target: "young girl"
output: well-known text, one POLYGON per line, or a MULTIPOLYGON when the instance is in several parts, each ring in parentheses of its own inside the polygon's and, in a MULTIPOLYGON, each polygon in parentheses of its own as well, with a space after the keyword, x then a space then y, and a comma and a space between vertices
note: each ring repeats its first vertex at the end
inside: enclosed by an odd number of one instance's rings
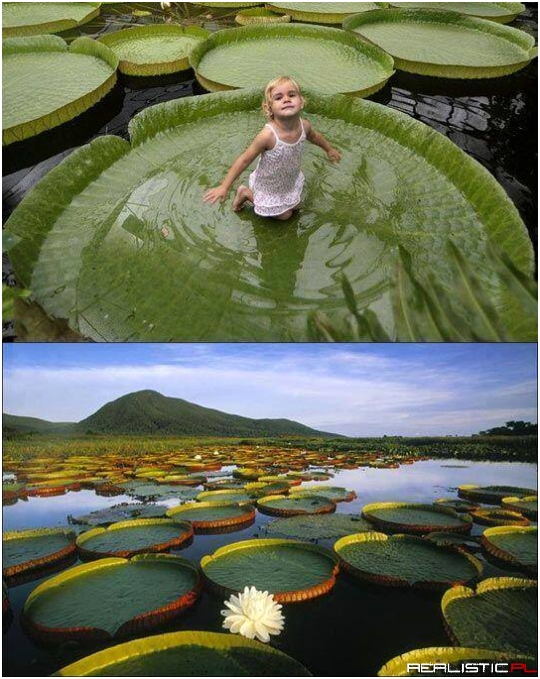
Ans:
POLYGON ((227 197, 233 183, 258 155, 260 158, 256 168, 249 177, 249 187, 242 185, 238 187, 232 206, 235 211, 240 210, 247 201, 253 202, 255 214, 280 220, 288 220, 300 202, 304 179, 300 166, 303 143, 306 139, 324 150, 331 162, 339 162, 341 155, 320 133, 316 132, 308 121, 300 118, 300 113, 305 104, 297 83, 289 76, 282 76, 273 80, 266 86, 262 107, 269 121, 247 149, 234 162, 220 186, 206 191, 203 200, 212 204, 218 201, 223 202, 227 197))

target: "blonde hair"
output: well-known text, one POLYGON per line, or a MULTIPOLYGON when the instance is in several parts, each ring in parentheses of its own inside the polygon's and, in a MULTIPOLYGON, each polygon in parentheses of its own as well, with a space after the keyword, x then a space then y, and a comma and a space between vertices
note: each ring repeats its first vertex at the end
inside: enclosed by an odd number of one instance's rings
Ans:
POLYGON ((272 99, 271 97, 273 89, 286 82, 290 82, 295 87, 304 103, 306 103, 301 93, 300 86, 291 76, 283 75, 272 80, 265 86, 264 95, 262 103, 262 109, 266 117, 270 119, 274 118, 271 109, 272 99))

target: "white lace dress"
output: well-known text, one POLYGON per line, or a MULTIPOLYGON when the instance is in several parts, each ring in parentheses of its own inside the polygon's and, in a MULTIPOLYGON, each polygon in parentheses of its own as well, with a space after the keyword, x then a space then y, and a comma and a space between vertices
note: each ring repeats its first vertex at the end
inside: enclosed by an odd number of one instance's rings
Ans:
POLYGON ((306 138, 303 122, 301 121, 301 133, 299 139, 293 143, 288 143, 281 140, 273 126, 267 123, 274 135, 276 142, 273 148, 262 153, 256 168, 249 176, 249 186, 253 193, 254 212, 262 216, 277 216, 297 206, 301 199, 301 194, 304 182, 304 176, 300 169, 303 144, 306 138))

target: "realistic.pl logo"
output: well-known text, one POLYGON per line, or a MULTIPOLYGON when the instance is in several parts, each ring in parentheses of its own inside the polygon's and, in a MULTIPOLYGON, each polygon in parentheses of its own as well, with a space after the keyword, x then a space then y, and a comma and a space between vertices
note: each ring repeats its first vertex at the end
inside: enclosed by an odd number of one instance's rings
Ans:
POLYGON ((433 674, 437 673, 450 674, 478 674, 492 676, 506 674, 537 675, 537 670, 527 666, 527 663, 515 662, 474 662, 464 662, 459 665, 455 663, 407 663, 407 672, 417 674, 433 674))

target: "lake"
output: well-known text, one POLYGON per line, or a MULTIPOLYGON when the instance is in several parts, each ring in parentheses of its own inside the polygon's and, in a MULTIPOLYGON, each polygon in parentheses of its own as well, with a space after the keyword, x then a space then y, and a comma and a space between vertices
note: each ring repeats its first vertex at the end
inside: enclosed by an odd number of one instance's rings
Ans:
MULTIPOLYGON (((284 605, 285 627, 281 635, 273 638, 272 645, 303 663, 314 676, 374 676, 382 665, 394 656, 416 648, 451 645, 445 630, 440 609, 441 593, 372 585, 356 580, 341 571, 334 588, 326 595, 303 603, 284 605)), ((482 485, 505 485, 534 488, 538 485, 536 464, 458 461, 446 460, 420 461, 394 469, 362 468, 336 471, 334 478, 319 484, 345 487, 355 491, 358 497, 351 502, 338 503, 337 513, 360 513, 363 506, 375 501, 398 501, 431 502, 439 498, 457 498, 457 486, 468 483, 482 485)), ((19 623, 19 616, 26 597, 42 579, 8 589, 14 619, 4 636, 4 676, 45 676, 99 648, 93 647, 85 649, 73 643, 48 648, 36 645, 22 633, 19 623)), ((133 501, 128 496, 102 497, 87 489, 55 497, 30 499, 3 508, 4 531, 38 527, 67 526, 67 515, 80 515, 125 501, 133 501)), ((156 633, 184 630, 221 631, 223 599, 204 590, 195 606, 177 619, 157 629, 156 633)), ((264 526, 275 519, 257 512, 255 524, 233 533, 213 535, 196 535, 191 545, 177 553, 195 563, 223 545, 242 540, 265 536, 264 526)), ((504 571, 480 558, 486 567, 482 576, 517 575, 515 571, 504 571)), ((484 528, 474 524, 472 535, 480 535, 484 528)), ((331 542, 319 541, 321 545, 331 547, 331 542)), ((177 502, 170 500, 165 503, 173 507, 177 502)), ((228 467, 221 471, 228 472, 234 468, 228 467)))

